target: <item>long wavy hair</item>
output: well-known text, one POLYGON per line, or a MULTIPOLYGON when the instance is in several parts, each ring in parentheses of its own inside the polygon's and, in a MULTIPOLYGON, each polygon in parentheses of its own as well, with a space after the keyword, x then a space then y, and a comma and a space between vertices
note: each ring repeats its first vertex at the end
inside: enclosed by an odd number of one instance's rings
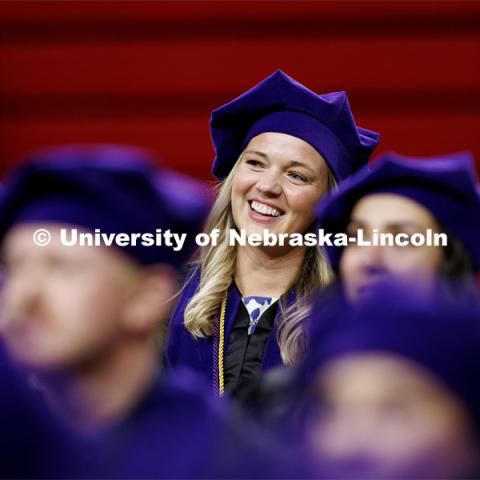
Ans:
MULTIPOLYGON (((216 201, 206 222, 205 230, 208 234, 215 229, 219 229, 220 235, 217 246, 202 247, 191 271, 191 278, 200 272, 200 281, 196 291, 185 309, 184 318, 185 327, 194 337, 205 338, 213 335, 222 302, 234 277, 237 247, 228 245, 228 230, 236 228, 231 208, 231 197, 234 176, 242 159, 243 153, 226 179, 217 185, 218 193, 216 201)), ((306 248, 303 262, 289 288, 295 295, 295 302, 287 307, 286 295, 282 296, 279 303, 280 315, 278 316, 277 337, 283 362, 288 365, 296 363, 302 358, 306 348, 306 337, 304 327, 304 321, 310 312, 313 293, 326 286, 332 281, 333 275, 325 255, 319 246, 306 248)), ((337 182, 329 170, 327 189, 335 188, 337 182)))

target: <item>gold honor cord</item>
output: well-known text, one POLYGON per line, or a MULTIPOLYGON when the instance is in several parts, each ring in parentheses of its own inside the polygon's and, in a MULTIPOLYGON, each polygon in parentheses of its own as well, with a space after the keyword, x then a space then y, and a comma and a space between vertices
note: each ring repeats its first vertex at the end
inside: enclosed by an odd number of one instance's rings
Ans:
POLYGON ((227 299, 228 291, 227 291, 222 302, 220 316, 219 334, 218 351, 218 391, 220 397, 224 394, 224 361, 223 357, 224 347, 225 320, 226 309, 227 303, 227 299))

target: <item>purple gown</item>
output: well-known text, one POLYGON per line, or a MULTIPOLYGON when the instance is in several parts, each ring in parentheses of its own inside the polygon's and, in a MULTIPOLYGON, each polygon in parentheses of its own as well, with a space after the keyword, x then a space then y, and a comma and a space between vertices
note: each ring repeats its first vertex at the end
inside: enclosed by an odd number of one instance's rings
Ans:
MULTIPOLYGON (((205 377, 215 386, 217 382, 217 347, 216 335, 205 338, 195 339, 184 325, 184 312, 188 303, 196 291, 200 278, 200 273, 196 272, 184 289, 170 322, 169 331, 165 353, 165 363, 167 368, 188 367, 200 373, 205 377)), ((224 359, 227 353, 231 331, 239 311, 241 300, 241 294, 233 281, 228 291, 225 321, 224 359)), ((276 330, 274 326, 266 345, 262 365, 262 371, 282 365, 280 350, 276 338, 276 330)), ((290 294, 288 304, 292 299, 290 294)))

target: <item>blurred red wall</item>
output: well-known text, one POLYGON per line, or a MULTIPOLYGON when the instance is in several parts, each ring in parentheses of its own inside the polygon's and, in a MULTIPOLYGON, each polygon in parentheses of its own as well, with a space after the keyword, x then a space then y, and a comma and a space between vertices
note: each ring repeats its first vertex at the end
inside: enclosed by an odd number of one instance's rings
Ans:
POLYGON ((405 154, 428 155, 468 149, 474 152, 480 165, 479 127, 480 123, 480 2, 119 2, 86 2, 2 1, 0 7, 0 174, 21 161, 22 156, 33 149, 62 143, 107 142, 139 145, 153 149, 166 164, 201 178, 208 178, 213 151, 210 142, 208 123, 210 110, 229 100, 279 68, 318 92, 347 90, 358 124, 380 131, 383 137, 379 151, 392 149, 405 154))

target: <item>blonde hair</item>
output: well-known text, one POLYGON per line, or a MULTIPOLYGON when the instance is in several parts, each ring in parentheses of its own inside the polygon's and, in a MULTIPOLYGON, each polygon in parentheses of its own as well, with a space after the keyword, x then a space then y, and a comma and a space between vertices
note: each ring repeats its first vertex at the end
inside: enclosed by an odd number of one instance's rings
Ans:
MULTIPOLYGON (((218 196, 206 223, 205 231, 210 232, 214 229, 219 229, 220 237, 216 248, 210 245, 201 249, 199 259, 194 263, 191 278, 200 270, 200 281, 196 291, 185 309, 184 324, 188 331, 197 338, 205 338, 214 334, 214 328, 223 299, 233 279, 236 259, 236 247, 228 244, 227 231, 236 228, 231 209, 231 196, 234 176, 242 159, 243 153, 225 180, 218 185, 218 196)), ((311 294, 331 283, 333 275, 322 249, 316 245, 315 247, 307 247, 302 264, 289 289, 295 284, 295 304, 286 306, 286 299, 282 297, 279 307, 281 312, 277 328, 277 337, 283 362, 288 365, 296 363, 302 357, 306 347, 306 338, 304 324, 311 308, 311 294)), ((337 186, 335 179, 329 170, 327 189, 337 186)))

